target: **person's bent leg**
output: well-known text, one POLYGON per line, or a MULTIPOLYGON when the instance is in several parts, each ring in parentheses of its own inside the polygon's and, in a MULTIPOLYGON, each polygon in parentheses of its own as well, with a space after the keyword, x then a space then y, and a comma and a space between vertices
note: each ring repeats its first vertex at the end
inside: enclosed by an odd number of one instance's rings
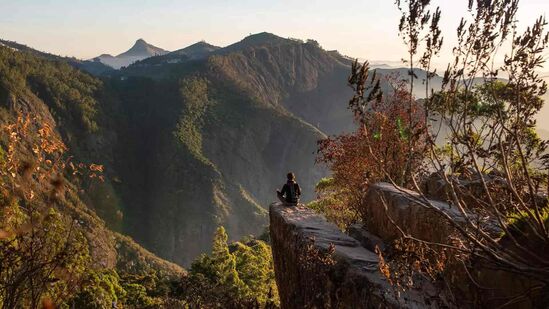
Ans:
POLYGON ((277 191, 277 196, 280 201, 284 206, 286 203, 285 199, 280 191, 277 191))

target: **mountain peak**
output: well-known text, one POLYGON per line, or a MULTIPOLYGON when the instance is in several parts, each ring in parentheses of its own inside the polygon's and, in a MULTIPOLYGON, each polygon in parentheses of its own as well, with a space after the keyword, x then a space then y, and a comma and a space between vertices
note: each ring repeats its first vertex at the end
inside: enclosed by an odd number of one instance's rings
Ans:
POLYGON ((294 40, 283 38, 274 34, 267 32, 259 32, 261 33, 251 34, 238 42, 223 48, 222 52, 226 53, 245 49, 249 47, 261 46, 266 45, 271 45, 269 46, 277 45, 285 43, 294 42, 294 40))
POLYGON ((249 45, 258 45, 278 43, 288 41, 288 39, 283 38, 271 33, 267 32, 261 32, 256 34, 252 34, 246 37, 241 41, 239 41, 243 43, 245 42, 249 45))
POLYGON ((186 47, 175 51, 170 54, 184 55, 194 59, 206 57, 210 53, 220 49, 220 47, 210 44, 202 40, 186 47))
POLYGON ((253 38, 270 39, 283 39, 283 38, 272 33, 263 31, 265 32, 261 32, 253 34, 248 35, 245 39, 253 38))
POLYGON ((145 58, 157 55, 162 55, 167 53, 167 51, 163 49, 147 43, 144 39, 140 38, 134 44, 129 50, 123 53, 118 55, 117 57, 134 57, 145 58))
POLYGON ((103 54, 97 57, 93 58, 94 61, 99 61, 115 69, 118 69, 124 66, 127 66, 136 61, 148 58, 154 56, 167 54, 168 51, 150 44, 143 39, 139 37, 135 42, 131 48, 125 52, 115 56, 108 54, 103 54))
POLYGON ((141 38, 140 38, 136 40, 132 48, 137 47, 143 47, 152 46, 143 39, 141 38))
POLYGON ((213 45, 208 43, 208 42, 204 40, 200 40, 202 41, 199 41, 189 46, 213 46, 213 45))
POLYGON ((213 45, 203 40, 190 45, 187 47, 185 48, 196 47, 209 47, 220 48, 218 47, 213 45))

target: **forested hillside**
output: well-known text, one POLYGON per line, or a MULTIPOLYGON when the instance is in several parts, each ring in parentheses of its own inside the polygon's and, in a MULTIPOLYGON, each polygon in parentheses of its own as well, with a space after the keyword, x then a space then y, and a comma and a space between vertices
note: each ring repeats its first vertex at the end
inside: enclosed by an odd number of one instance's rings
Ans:
MULTIPOLYGON (((145 60, 121 72, 118 80, 112 80, 110 84, 121 101, 120 110, 114 114, 125 115, 117 129, 121 142, 116 151, 115 169, 122 182, 116 186, 123 202, 132 207, 125 207, 126 231, 164 257, 187 265, 197 254, 208 251, 210 236, 218 225, 224 225, 234 238, 261 232, 266 224, 265 206, 272 201, 275 189, 281 185, 288 170, 296 171, 306 193, 304 198, 309 199, 314 196, 313 184, 322 176, 322 171, 313 165, 316 141, 324 135, 318 129, 294 116, 278 104, 272 104, 252 91, 242 80, 227 74, 229 67, 222 62, 225 56, 216 55, 205 59, 151 65, 145 60)), ((159 59, 150 59, 158 64, 159 59)))
POLYGON ((210 236, 217 225, 224 225, 236 240, 243 235, 259 233, 266 225, 265 207, 274 199, 274 190, 281 185, 288 170, 295 171, 305 192, 304 200, 314 198, 314 186, 324 172, 313 164, 316 141, 324 136, 316 119, 326 110, 329 119, 342 115, 331 132, 340 132, 353 121, 342 104, 335 104, 329 99, 348 91, 344 77, 350 62, 337 54, 324 51, 316 43, 284 39, 268 34, 258 34, 226 48, 212 49, 210 57, 191 58, 184 53, 153 57, 139 62, 121 71, 108 83, 121 102, 116 115, 123 115, 116 131, 121 141, 117 147, 114 167, 121 182, 114 186, 125 207, 125 231, 162 256, 186 265, 199 253, 208 251, 210 236), (320 91, 322 84, 335 79, 339 80, 336 86, 320 91), (332 97, 323 96, 322 91, 337 89, 332 97), (303 106, 296 104, 297 100, 308 103, 303 106), (316 111, 308 114, 307 109, 316 111))
MULTIPOLYGON (((61 137, 76 161, 104 165, 103 182, 84 181, 78 184, 83 189, 80 198, 114 230, 130 235, 146 248, 162 257, 186 266, 199 254, 209 251, 211 236, 219 225, 225 226, 233 239, 262 232, 266 224, 265 206, 272 201, 275 189, 281 185, 288 170, 294 171, 303 187, 305 201, 314 197, 314 186, 324 172, 313 164, 316 141, 324 136, 319 129, 298 117, 302 108, 291 103, 292 93, 316 92, 322 80, 344 75, 346 65, 339 55, 323 51, 316 43, 282 39, 270 35, 264 40, 246 39, 247 43, 220 50, 212 48, 210 57, 192 58, 181 52, 180 57, 187 60, 176 63, 169 62, 148 66, 148 61, 159 61, 161 56, 142 61, 109 77, 97 78, 74 69, 61 58, 49 57, 31 51, 18 51, 3 47, 6 83, 2 95, 7 114, 14 118, 16 112, 11 104, 13 94, 22 89, 44 102, 61 137), (246 73, 238 71, 244 62, 251 67, 246 73), (266 52, 267 58, 255 57, 266 52)), ((319 108, 330 109, 328 101, 318 101, 319 108)), ((346 92, 344 81, 339 88, 346 92)))

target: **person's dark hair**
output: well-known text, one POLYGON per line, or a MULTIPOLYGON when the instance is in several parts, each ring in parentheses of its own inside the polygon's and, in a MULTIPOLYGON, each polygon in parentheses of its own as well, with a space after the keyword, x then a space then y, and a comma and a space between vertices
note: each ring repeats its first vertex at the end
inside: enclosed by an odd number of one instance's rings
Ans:
POLYGON ((287 174, 287 179, 290 180, 295 180, 295 176, 294 173, 290 172, 287 174))

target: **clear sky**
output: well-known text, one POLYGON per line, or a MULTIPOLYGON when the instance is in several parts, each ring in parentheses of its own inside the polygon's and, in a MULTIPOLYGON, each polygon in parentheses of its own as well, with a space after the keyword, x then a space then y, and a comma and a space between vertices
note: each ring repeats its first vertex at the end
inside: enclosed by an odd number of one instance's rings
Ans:
MULTIPOLYGON (((97 0, 90 1, 78 0, 0 0, 0 38, 16 41, 47 52, 87 59, 103 53, 117 54, 126 51, 139 37, 159 47, 169 50, 179 49, 202 39, 214 45, 224 46, 237 41, 250 34, 266 31, 285 37, 317 40, 326 49, 336 49, 347 55, 364 59, 397 61, 402 57, 404 49, 397 34, 399 14, 393 0, 364 0, 360 1, 306 0, 295 1, 285 0, 222 0, 197 1, 181 0, 121 0, 117 1, 97 0)), ((457 25, 461 16, 466 12, 467 0, 433 0, 433 4, 441 6, 443 13, 443 28, 446 42, 453 42, 457 25)), ((535 18, 541 14, 549 15, 549 0, 522 0, 519 15, 521 26, 532 23, 535 18)))

